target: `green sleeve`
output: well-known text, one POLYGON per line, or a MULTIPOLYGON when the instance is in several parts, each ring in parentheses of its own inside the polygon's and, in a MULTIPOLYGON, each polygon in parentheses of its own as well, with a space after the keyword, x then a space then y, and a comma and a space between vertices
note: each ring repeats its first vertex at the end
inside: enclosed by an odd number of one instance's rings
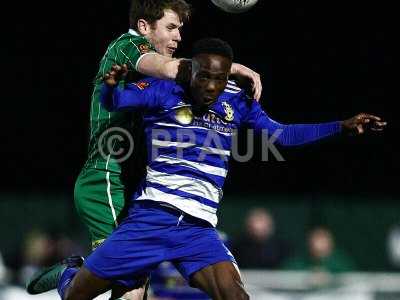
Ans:
POLYGON ((113 64, 119 64, 117 65, 127 64, 130 74, 137 73, 137 64, 141 57, 151 52, 155 52, 155 48, 142 36, 136 36, 129 34, 125 34, 120 37, 112 42, 109 46, 100 63, 99 72, 97 73, 96 80, 97 83, 101 82, 105 74, 109 71, 113 64))
POLYGON ((117 45, 117 61, 127 64, 130 70, 137 70, 137 65, 139 61, 142 57, 148 53, 155 52, 154 47, 143 37, 137 37, 133 36, 126 39, 124 42, 117 45))

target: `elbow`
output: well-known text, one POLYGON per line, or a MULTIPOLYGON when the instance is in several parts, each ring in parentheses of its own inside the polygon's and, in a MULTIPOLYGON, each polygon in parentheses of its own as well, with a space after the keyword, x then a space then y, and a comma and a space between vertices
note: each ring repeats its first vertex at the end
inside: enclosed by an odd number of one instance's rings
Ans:
POLYGON ((177 70, 174 66, 173 62, 163 64, 160 68, 160 77, 163 79, 173 80, 176 78, 177 74, 177 70))

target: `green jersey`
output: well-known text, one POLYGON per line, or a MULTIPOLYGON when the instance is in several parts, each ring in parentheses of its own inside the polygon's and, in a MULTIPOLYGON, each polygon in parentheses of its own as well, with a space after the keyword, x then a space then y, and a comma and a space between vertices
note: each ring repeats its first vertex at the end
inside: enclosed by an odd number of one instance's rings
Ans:
MULTIPOLYGON (((88 158, 84 167, 87 167, 121 173, 121 164, 118 159, 112 153, 127 152, 132 145, 125 133, 132 133, 133 123, 133 118, 131 113, 123 112, 108 112, 100 105, 100 95, 103 77, 109 71, 113 64, 127 64, 129 71, 126 81, 138 80, 141 75, 137 71, 137 67, 138 63, 142 57, 150 52, 155 52, 154 48, 147 39, 139 35, 132 30, 122 35, 110 44, 105 54, 101 60, 99 70, 94 80, 94 86, 91 100, 90 121, 90 134, 88 152, 88 158)), ((121 84, 125 84, 122 80, 121 84)))

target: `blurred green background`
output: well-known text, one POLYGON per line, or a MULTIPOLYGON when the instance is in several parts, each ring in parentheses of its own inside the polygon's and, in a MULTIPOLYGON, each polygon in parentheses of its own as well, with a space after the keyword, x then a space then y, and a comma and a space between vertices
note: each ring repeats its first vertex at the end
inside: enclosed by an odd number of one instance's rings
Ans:
MULTIPOLYGON (((233 239, 245 229, 243 223, 247 212, 253 207, 266 207, 274 217, 277 235, 290 243, 296 253, 301 253, 305 251, 307 230, 316 225, 323 225, 329 228, 335 237, 337 246, 343 250, 352 257, 360 271, 390 271, 394 270, 389 261, 387 253, 387 235, 391 227, 400 223, 399 217, 400 203, 389 197, 376 198, 336 195, 308 195, 294 196, 272 195, 256 195, 245 194, 241 195, 225 195, 219 214, 219 223, 218 228, 224 231, 233 239)), ((33 229, 38 229, 50 232, 60 232, 81 243, 89 252, 89 241, 86 229, 80 222, 73 207, 72 195, 43 193, 22 195, 12 194, 1 194, 0 209, 0 217, 2 224, 0 231, 1 239, 0 249, 5 258, 13 257, 20 250, 23 239, 26 233, 33 229)))

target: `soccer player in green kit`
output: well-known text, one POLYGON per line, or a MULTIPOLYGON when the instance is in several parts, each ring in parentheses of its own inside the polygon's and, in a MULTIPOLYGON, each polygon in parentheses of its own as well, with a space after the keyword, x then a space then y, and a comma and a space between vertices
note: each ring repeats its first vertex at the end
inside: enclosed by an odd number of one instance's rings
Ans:
MULTIPOLYGON (((117 112, 109 112, 102 108, 99 101, 100 87, 104 76, 114 64, 122 65, 127 64, 129 71, 126 81, 137 81, 142 74, 167 79, 175 79, 182 64, 186 60, 171 58, 181 40, 180 29, 190 15, 190 6, 183 0, 132 0, 130 15, 130 27, 129 32, 122 35, 111 43, 101 61, 99 69, 95 79, 91 102, 90 125, 90 136, 88 154, 88 158, 76 181, 74 195, 76 209, 82 220, 89 230, 93 249, 102 243, 111 233, 118 224, 125 204, 125 195, 130 187, 125 183, 124 178, 129 178, 132 182, 132 177, 142 175, 139 170, 133 170, 134 174, 130 173, 132 160, 121 161, 113 155, 123 149, 133 146, 125 141, 110 138, 114 129, 123 130, 131 135, 135 124, 131 113, 117 112)), ((33 277, 28 284, 28 292, 34 294, 40 293, 54 288, 57 280, 53 281, 63 264, 47 269, 33 277)), ((261 83, 259 75, 255 72, 239 64, 232 64, 231 74, 249 78, 253 83, 254 98, 259 99, 261 94, 261 83)), ((144 294, 143 287, 124 295, 124 299, 142 299, 144 294)), ((68 259, 68 264, 81 264, 81 257, 68 259)), ((113 298, 118 297, 118 292, 116 287, 113 291, 113 298)))
POLYGON ((130 18, 131 27, 128 33, 123 34, 110 44, 100 63, 99 71, 96 75, 91 103, 89 154, 85 165, 76 182, 75 189, 75 203, 79 214, 89 228, 92 240, 92 245, 95 249, 111 232, 118 224, 118 217, 124 205, 124 195, 125 187, 121 174, 124 170, 124 164, 131 161, 121 162, 112 154, 128 146, 122 140, 119 144, 115 139, 112 149, 107 149, 110 145, 99 145, 102 141, 107 143, 108 137, 103 135, 109 128, 119 128, 124 129, 131 134, 133 125, 132 114, 126 113, 110 113, 100 106, 99 97, 101 84, 104 76, 113 65, 122 63, 128 66, 131 80, 139 79, 142 73, 146 74, 151 73, 159 77, 175 77, 174 71, 179 60, 171 58, 181 39, 179 30, 183 22, 187 20, 190 12, 189 6, 182 0, 148 1, 140 1, 134 0, 131 7, 130 18), (149 16, 147 22, 143 16, 149 16))

